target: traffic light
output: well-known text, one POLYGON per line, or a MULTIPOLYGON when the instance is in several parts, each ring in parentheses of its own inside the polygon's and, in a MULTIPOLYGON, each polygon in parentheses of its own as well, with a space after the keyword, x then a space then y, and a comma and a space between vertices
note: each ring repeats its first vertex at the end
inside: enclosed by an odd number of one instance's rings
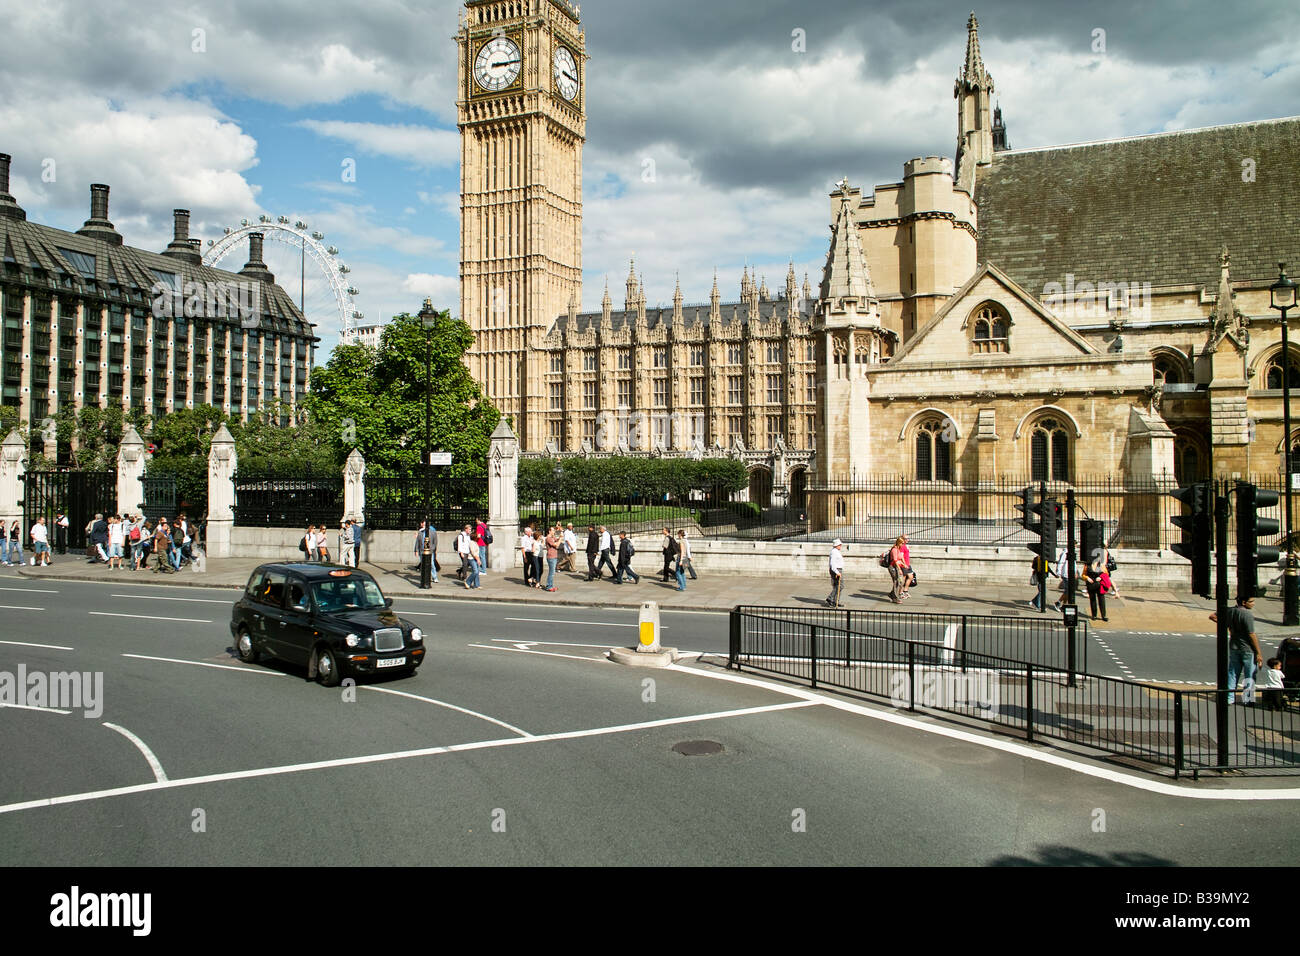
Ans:
POLYGON ((1014 507, 1022 513, 1020 523, 1021 527, 1027 530, 1031 530, 1031 517, 1034 508, 1033 495, 1033 486, 1026 486, 1017 494, 1021 502, 1014 507))
POLYGON ((1092 519, 1081 519, 1080 524, 1080 550, 1079 555, 1080 563, 1085 567, 1098 558, 1104 547, 1104 521, 1092 519))
POLYGON ((1239 597, 1258 596, 1258 568, 1260 564, 1268 565, 1277 563, 1280 552, 1279 547, 1259 545, 1259 539, 1279 535, 1281 526, 1279 520, 1258 516, 1259 509, 1275 506, 1279 499, 1278 493, 1262 490, 1249 483, 1237 481, 1237 593, 1239 597))
POLYGON ((1171 545, 1173 552, 1192 561, 1192 592, 1206 598, 1211 598, 1211 560, 1213 516, 1211 482, 1203 481, 1171 491, 1170 495, 1186 505, 1188 513, 1170 517, 1172 524, 1184 531, 1182 541, 1171 545))
POLYGON ((1041 556, 1047 565, 1055 561, 1057 552, 1057 531, 1063 528, 1061 503, 1052 498, 1046 498, 1038 504, 1031 506, 1031 512, 1038 517, 1040 521, 1028 523, 1027 528, 1034 534, 1038 535, 1040 540, 1027 545, 1028 549, 1041 556))

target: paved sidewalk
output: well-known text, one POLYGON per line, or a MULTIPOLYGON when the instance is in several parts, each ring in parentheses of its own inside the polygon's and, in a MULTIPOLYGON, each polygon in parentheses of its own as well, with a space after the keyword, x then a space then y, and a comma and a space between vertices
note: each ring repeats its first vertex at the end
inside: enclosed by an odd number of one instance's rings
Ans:
MULTIPOLYGON (((608 578, 586 583, 584 574, 557 574, 555 593, 524 586, 521 569, 512 568, 504 576, 494 569, 482 575, 482 589, 468 590, 450 574, 443 574, 430 591, 419 590, 419 572, 409 566, 362 563, 362 568, 374 575, 387 595, 607 607, 635 607, 650 599, 667 609, 725 610, 739 604, 820 607, 830 589, 828 577, 703 574, 682 593, 647 569, 639 584, 614 585, 608 578)), ((844 606, 858 609, 1039 616, 1026 604, 1033 593, 1029 588, 992 588, 936 584, 933 591, 920 586, 902 606, 889 602, 887 577, 862 581, 848 580, 843 595, 844 606)), ((178 573, 111 571, 102 564, 90 565, 83 557, 57 555, 50 567, 24 567, 16 572, 24 577, 215 587, 243 587, 254 568, 263 562, 256 559, 210 559, 203 574, 187 568, 178 573)), ((1095 621, 1094 629, 1210 634, 1215 626, 1207 619, 1214 606, 1209 601, 1169 591, 1144 591, 1138 596, 1108 600, 1109 623, 1095 621)), ((1259 634, 1272 640, 1284 634, 1300 636, 1300 629, 1281 628, 1281 600, 1272 596, 1256 601, 1259 634)), ((1080 607, 1087 615, 1087 595, 1080 595, 1080 607)))

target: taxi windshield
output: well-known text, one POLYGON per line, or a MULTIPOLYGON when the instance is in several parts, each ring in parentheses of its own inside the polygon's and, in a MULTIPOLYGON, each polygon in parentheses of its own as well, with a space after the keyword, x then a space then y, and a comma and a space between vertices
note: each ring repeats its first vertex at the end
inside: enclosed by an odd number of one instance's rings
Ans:
POLYGON ((317 608, 324 613, 352 610, 372 610, 385 608, 385 600, 376 582, 372 579, 355 575, 312 583, 312 589, 317 608))

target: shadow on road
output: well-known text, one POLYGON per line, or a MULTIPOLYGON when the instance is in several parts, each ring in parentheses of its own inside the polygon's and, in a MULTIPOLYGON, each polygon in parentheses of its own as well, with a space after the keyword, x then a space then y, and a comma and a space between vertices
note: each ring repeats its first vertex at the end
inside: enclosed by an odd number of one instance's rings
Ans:
POLYGON ((1177 865, 1170 860, 1139 852, 1092 853, 1065 846, 1048 846, 1036 848, 1034 858, 1022 856, 1004 856, 991 859, 986 865, 1002 867, 1063 867, 1169 867, 1177 865))

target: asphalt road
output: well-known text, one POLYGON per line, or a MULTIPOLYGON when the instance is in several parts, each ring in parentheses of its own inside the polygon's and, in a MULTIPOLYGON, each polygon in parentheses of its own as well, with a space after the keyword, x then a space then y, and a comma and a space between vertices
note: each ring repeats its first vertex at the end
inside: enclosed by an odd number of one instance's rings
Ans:
MULTIPOLYGON (((231 655, 228 622, 234 591, 153 586, 126 572, 120 584, 0 580, 0 670, 103 672, 102 714, 0 707, 0 858, 11 864, 119 865, 274 864, 926 864, 1105 863, 1255 865, 1263 845, 1296 845, 1300 827, 1292 800, 1193 799, 1170 783, 1093 764, 1061 765, 1060 753, 978 736, 924 718, 904 723, 889 707, 861 706, 735 675, 706 662, 657 671, 624 668, 603 659, 604 648, 633 642, 635 612, 408 599, 396 603, 428 633, 429 659, 414 678, 364 684, 352 693, 320 688, 292 667, 242 665, 231 655), (681 756, 672 746, 703 738, 724 748, 712 756, 681 756)), ((664 615, 665 641, 687 651, 722 651, 726 643, 725 615, 674 613, 664 615)), ((1159 656, 1172 637, 1140 651, 1159 656)))

